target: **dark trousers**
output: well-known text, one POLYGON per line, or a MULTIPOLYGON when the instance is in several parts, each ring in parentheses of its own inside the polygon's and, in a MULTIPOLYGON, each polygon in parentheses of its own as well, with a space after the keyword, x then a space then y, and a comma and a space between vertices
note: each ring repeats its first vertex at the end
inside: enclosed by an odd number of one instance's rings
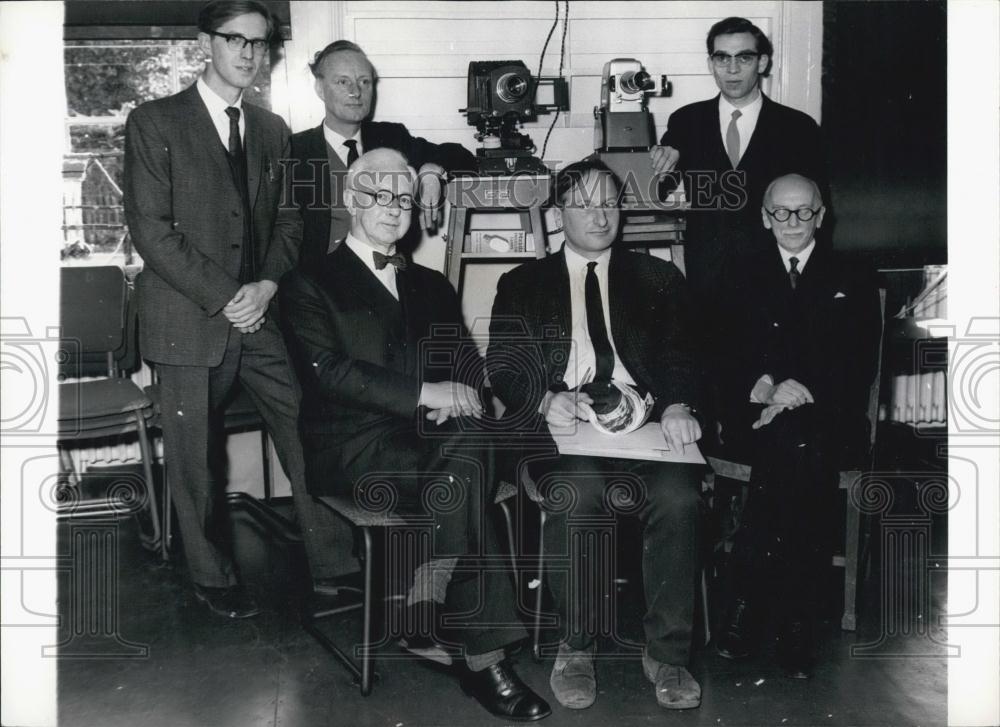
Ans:
POLYGON ((156 365, 162 393, 162 423, 165 459, 169 466, 171 487, 187 561, 194 583, 205 586, 220 587, 236 583, 230 539, 216 505, 224 498, 224 452, 221 427, 224 405, 237 380, 246 389, 260 413, 275 444, 279 460, 290 481, 295 509, 303 535, 312 578, 328 577, 357 569, 351 562, 352 537, 349 528, 306 493, 302 451, 297 429, 298 394, 283 341, 275 324, 270 318, 258 332, 244 335, 232 328, 222 362, 215 367, 156 365))
POLYGON ((731 555, 730 584, 733 597, 744 598, 763 609, 762 599, 771 600, 785 617, 800 620, 810 617, 818 605, 823 577, 829 568, 833 549, 833 525, 837 520, 837 468, 834 455, 835 448, 825 425, 825 417, 811 404, 779 414, 771 423, 754 432, 751 485, 731 555))
POLYGON ((543 535, 547 580, 561 619, 564 640, 574 649, 588 649, 600 632, 613 633, 615 626, 599 606, 613 602, 611 581, 615 555, 614 530, 615 514, 637 515, 643 529, 643 576, 646 606, 643 622, 649 656, 665 664, 686 665, 690 656, 698 566, 699 510, 702 466, 579 456, 560 456, 553 459, 531 462, 531 474, 545 500, 546 518, 543 535))
MULTIPOLYGON (((406 420, 382 433, 362 455, 343 465, 343 481, 359 504, 369 503, 377 510, 391 502, 396 513, 425 519, 431 531, 429 559, 458 558, 447 595, 448 623, 470 654, 483 654, 524 638, 528 634, 517 616, 508 560, 498 542, 491 513, 495 480, 494 452, 481 435, 473 439, 465 433, 478 427, 472 419, 450 420, 440 426, 420 427, 406 420)), ((310 475, 338 470, 339 454, 335 448, 315 449, 307 445, 310 475)))

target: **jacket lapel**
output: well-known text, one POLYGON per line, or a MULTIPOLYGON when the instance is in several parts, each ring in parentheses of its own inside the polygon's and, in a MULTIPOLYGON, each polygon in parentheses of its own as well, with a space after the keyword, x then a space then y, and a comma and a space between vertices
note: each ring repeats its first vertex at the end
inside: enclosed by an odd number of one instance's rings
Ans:
POLYGON ((340 244, 334 252, 330 254, 328 260, 335 270, 340 282, 350 288, 357 297, 382 313, 400 315, 400 304, 375 277, 365 263, 346 245, 340 244))
POLYGON ((774 103, 761 91, 762 103, 761 109, 753 132, 746 147, 746 149, 740 161, 739 168, 745 168, 754 166, 752 161, 759 148, 764 148, 764 142, 758 141, 769 126, 774 103))
POLYGON ((191 110, 184 122, 192 124, 193 130, 192 138, 202 149, 205 158, 211 159, 218 169, 216 173, 222 175, 226 179, 230 179, 232 175, 226 156, 226 150, 222 145, 218 132, 211 118, 208 110, 201 98, 195 83, 180 95, 185 104, 191 110))
POLYGON ((263 159, 261 133, 259 127, 260 119, 254 108, 248 104, 243 105, 246 122, 245 137, 245 149, 247 165, 247 182, 250 204, 254 205, 258 193, 261 176, 260 172, 263 159))

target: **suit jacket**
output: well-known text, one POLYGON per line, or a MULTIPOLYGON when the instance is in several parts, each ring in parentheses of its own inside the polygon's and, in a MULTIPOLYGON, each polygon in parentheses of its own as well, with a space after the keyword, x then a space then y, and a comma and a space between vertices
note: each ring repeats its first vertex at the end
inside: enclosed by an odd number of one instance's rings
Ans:
POLYGON ((730 285, 733 256, 747 254, 763 236, 760 210, 766 186, 777 177, 795 171, 817 181, 825 199, 829 199, 819 128, 813 119, 804 113, 777 103, 764 96, 756 127, 736 170, 732 168, 719 127, 719 95, 712 99, 687 105, 672 113, 660 143, 679 149, 678 165, 661 188, 664 193, 676 187, 683 179, 692 210, 687 216, 685 259, 687 277, 697 294, 716 294, 730 285))
POLYGON ((311 271, 300 268, 287 274, 279 287, 280 307, 287 343, 303 390, 300 418, 310 491, 315 495, 331 494, 336 481, 327 471, 309 476, 311 454, 333 450, 337 468, 366 471, 373 466, 384 472, 410 472, 417 453, 412 451, 378 452, 377 444, 391 432, 412 429, 414 443, 423 412, 417 412, 421 383, 453 380, 479 387, 485 374, 476 346, 468 341, 456 293, 442 274, 413 263, 397 274, 398 301, 391 295, 350 248, 341 244, 311 271))
MULTIPOLYGON (((651 256, 615 249, 611 254, 608 273, 608 287, 611 333, 618 355, 640 390, 651 392, 655 399, 654 416, 658 416, 667 405, 684 402, 697 410, 700 400, 699 373, 695 361, 689 326, 689 311, 684 279, 673 264, 651 256)), ((571 343, 572 327, 570 281, 563 251, 546 258, 525 263, 500 277, 493 307, 487 363, 491 385, 507 408, 505 417, 532 418, 547 390, 558 390, 562 384, 571 343)))
MULTIPOLYGON (((172 365, 215 366, 221 361, 232 325, 220 311, 240 288, 239 277, 244 229, 242 199, 232 177, 226 153, 208 112, 194 85, 179 94, 143 104, 130 113, 126 125, 125 156, 125 213, 132 239, 145 264, 136 284, 140 325, 140 345, 144 356, 152 361, 172 365)), ((292 266, 298 223, 294 216, 277 217, 277 207, 283 187, 282 162, 289 150, 289 130, 280 117, 249 103, 243 103, 248 185, 258 279, 276 281, 292 266)))
POLYGON ((793 291, 776 245, 740 262, 745 274, 726 310, 728 354, 720 369, 728 372, 724 382, 727 403, 723 434, 728 444, 733 436, 748 435, 748 426, 761 407, 748 404, 751 390, 761 375, 770 374, 776 384, 790 377, 805 385, 814 396, 816 413, 829 438, 843 450, 833 454, 835 460, 849 459, 866 451, 869 431, 866 416, 870 386, 874 380, 881 327, 881 313, 875 278, 871 273, 849 264, 824 245, 817 243, 793 291))
MULTIPOLYGON (((327 253, 330 241, 344 239, 349 229, 350 219, 343 203, 343 185, 347 169, 337 155, 330 157, 322 125, 293 135, 291 145, 292 158, 288 197, 301 216, 303 229, 299 261, 306 269, 321 263, 327 253)), ((362 147, 366 150, 382 147, 392 148, 402 153, 417 171, 424 164, 430 162, 439 163, 446 171, 477 173, 476 157, 459 144, 449 143, 439 145, 411 135, 403 124, 387 122, 363 121, 361 127, 362 147)))

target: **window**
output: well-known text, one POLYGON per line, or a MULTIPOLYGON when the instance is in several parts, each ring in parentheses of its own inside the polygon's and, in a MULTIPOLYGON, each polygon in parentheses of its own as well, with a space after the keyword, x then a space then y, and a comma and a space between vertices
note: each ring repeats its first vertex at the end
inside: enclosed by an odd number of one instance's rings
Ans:
MULTIPOLYGON (((124 218, 122 193, 125 120, 129 112, 143 102, 177 93, 193 83, 204 68, 205 57, 194 40, 130 40, 96 41, 75 40, 65 42, 64 55, 67 102, 65 126, 63 178, 63 235, 61 257, 63 265, 120 265, 131 274, 141 269, 142 262, 132 247, 124 218)), ((246 100, 270 109, 270 63, 266 59, 254 86, 245 93, 246 100)))

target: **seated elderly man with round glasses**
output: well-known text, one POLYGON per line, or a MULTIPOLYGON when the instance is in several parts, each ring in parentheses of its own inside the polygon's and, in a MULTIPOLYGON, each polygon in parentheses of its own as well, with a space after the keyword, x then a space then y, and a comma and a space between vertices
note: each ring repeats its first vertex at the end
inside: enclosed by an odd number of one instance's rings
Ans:
POLYGON ((730 456, 752 464, 751 487, 731 556, 729 610, 716 649, 730 660, 746 657, 756 649, 770 602, 779 617, 778 659, 790 677, 807 679, 811 674, 813 632, 822 613, 821 588, 830 565, 837 508, 838 470, 859 466, 869 447, 869 425, 866 416, 870 386, 876 373, 881 314, 874 276, 834 253, 827 239, 815 236, 827 213, 817 183, 793 173, 773 180, 765 191, 760 216, 775 240, 740 259, 741 279, 727 301, 725 341, 729 342, 718 369, 724 372, 721 440, 730 456))
POLYGON ((345 204, 351 216, 350 233, 317 265, 286 274, 278 293, 288 344, 303 391, 300 421, 307 485, 311 494, 350 496, 361 506, 393 501, 396 514, 424 515, 432 522, 429 559, 418 567, 402 621, 416 627, 405 634, 407 649, 438 661, 450 661, 447 643, 464 654, 465 662, 459 672, 463 688, 493 714, 509 721, 534 721, 551 713, 545 701, 521 681, 504 657, 505 646, 527 635, 516 614, 510 575, 495 565, 504 561, 486 509, 494 482, 493 450, 478 423, 484 412, 479 392, 485 376, 483 360, 464 327, 458 299, 444 275, 407 260, 395 247, 411 223, 416 173, 399 151, 378 147, 358 157, 346 175, 345 204), (452 630, 446 639, 437 618, 444 606, 452 613, 452 630))

